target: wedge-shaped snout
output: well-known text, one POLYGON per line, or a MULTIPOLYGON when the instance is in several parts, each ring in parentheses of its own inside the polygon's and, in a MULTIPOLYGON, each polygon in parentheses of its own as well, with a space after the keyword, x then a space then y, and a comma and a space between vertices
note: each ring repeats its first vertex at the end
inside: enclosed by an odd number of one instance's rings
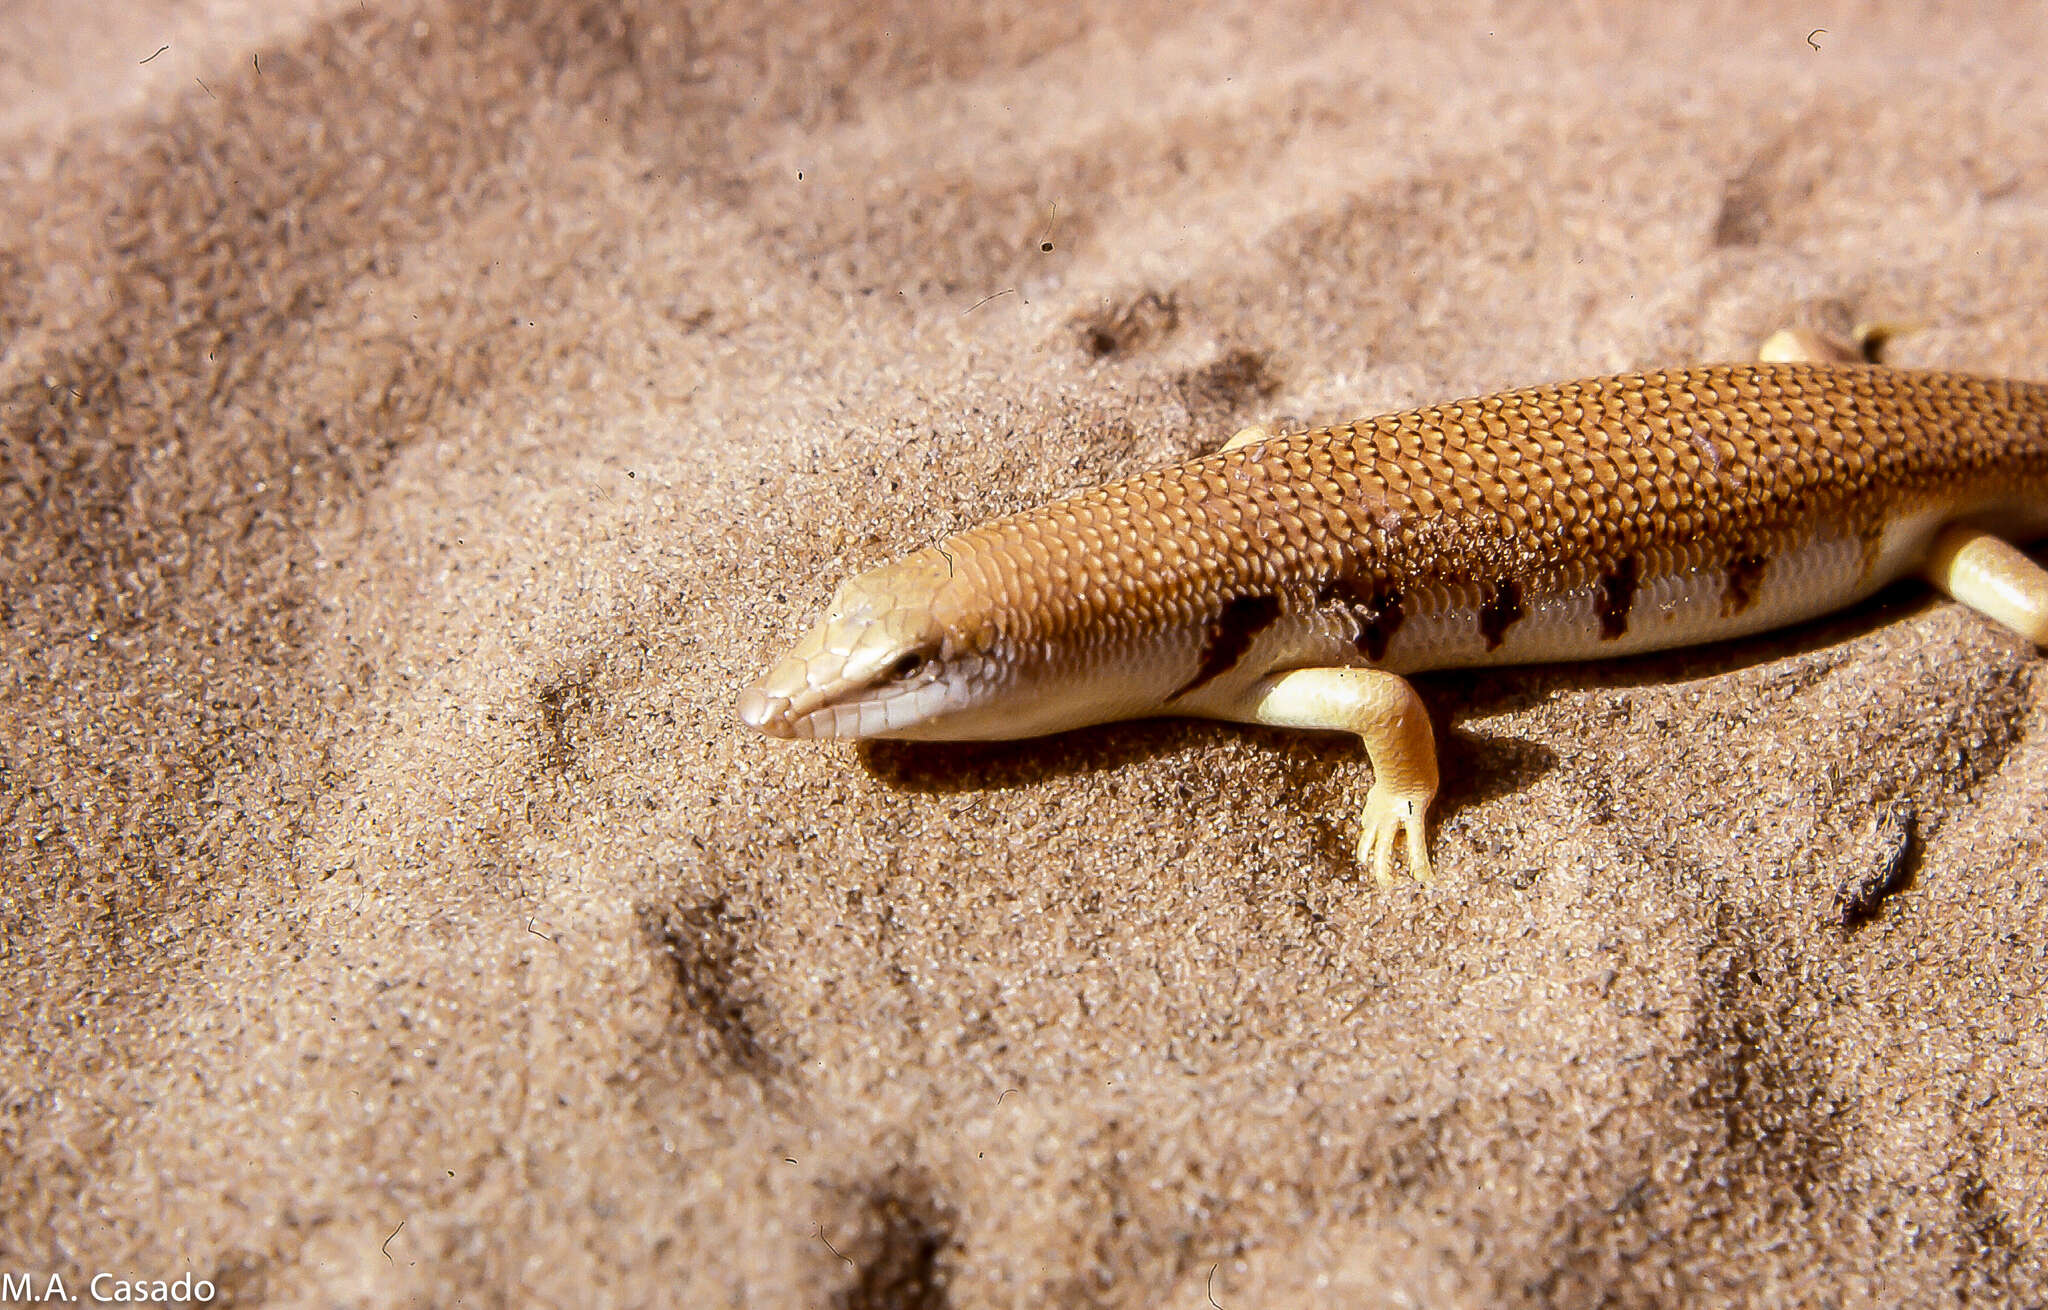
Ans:
POLYGON ((912 727, 938 708, 947 692, 935 669, 944 633, 927 606, 897 604, 887 595, 873 595, 856 581, 841 589, 827 615, 786 655, 741 693, 738 709, 743 721, 768 735, 785 738, 862 738, 888 735, 912 727))

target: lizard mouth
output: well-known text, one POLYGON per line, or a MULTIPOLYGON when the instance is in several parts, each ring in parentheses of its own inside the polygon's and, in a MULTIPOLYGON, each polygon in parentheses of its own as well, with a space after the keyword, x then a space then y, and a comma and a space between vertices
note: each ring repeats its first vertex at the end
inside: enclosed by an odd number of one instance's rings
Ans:
POLYGON ((795 696, 778 694, 766 688, 767 678, 744 689, 737 706, 742 721, 766 735, 782 739, 813 739, 860 735, 839 730, 844 710, 857 710, 857 706, 843 703, 834 705, 820 703, 823 697, 815 691, 795 696))
POLYGON ((784 739, 857 739, 885 736, 918 723, 925 717, 925 689, 880 689, 829 700, 825 689, 815 689, 793 696, 775 693, 764 679, 743 691, 738 706, 741 721, 769 736, 784 739))
POLYGON ((839 731, 846 710, 858 711, 858 701, 843 697, 833 700, 833 679, 816 677, 811 667, 812 661, 793 656, 784 659, 743 691, 737 704, 741 721, 769 736, 785 739, 809 739, 854 735, 839 731))
POLYGON ((942 655, 947 635, 927 602, 901 600, 897 593, 909 585, 890 582, 903 564, 843 584, 826 615, 768 670, 741 692, 737 708, 743 723, 777 738, 852 739, 899 735, 946 711, 959 690, 942 655))
POLYGON ((764 690, 760 682, 747 687, 741 694, 738 704, 739 716, 744 723, 767 735, 785 739, 795 737, 793 703, 789 697, 774 695, 764 690))
POLYGON ((950 695, 945 683, 928 676, 905 681, 890 677, 886 670, 862 670, 849 666, 855 663, 828 651, 807 655, 801 650, 785 658, 741 693, 737 706, 741 721, 769 736, 786 739, 858 739, 892 735, 914 727, 941 710, 950 695))

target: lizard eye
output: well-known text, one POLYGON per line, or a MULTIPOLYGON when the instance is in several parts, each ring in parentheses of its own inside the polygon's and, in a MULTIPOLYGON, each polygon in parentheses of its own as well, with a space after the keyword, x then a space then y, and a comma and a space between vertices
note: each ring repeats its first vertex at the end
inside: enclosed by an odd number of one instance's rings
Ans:
POLYGON ((925 666, 928 658, 921 652, 909 652, 902 656, 891 666, 889 673, 892 680, 903 680, 915 675, 925 666))

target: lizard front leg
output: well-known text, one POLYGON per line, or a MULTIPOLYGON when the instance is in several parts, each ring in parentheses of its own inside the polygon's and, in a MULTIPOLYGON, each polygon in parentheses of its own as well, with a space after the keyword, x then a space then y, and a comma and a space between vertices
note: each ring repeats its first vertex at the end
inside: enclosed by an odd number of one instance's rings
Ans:
POLYGON ((1295 669, 1253 683, 1236 702, 1218 708, 1219 715, 1236 721, 1291 728, 1353 732, 1363 740, 1375 774, 1363 808, 1357 855, 1362 864, 1369 860, 1375 879, 1384 886, 1393 882, 1392 861, 1397 839, 1405 835, 1405 852, 1411 876, 1426 881, 1433 876, 1424 825, 1439 782, 1432 724, 1422 702, 1408 682, 1397 675, 1370 668, 1295 669))

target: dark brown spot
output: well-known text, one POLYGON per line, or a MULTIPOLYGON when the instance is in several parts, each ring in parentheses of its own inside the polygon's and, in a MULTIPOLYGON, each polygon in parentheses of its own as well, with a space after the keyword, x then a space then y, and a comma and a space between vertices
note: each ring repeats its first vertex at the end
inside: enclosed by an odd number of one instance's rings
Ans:
POLYGON ((719 897, 704 903, 685 906, 643 904, 635 910, 638 922, 665 968, 677 1017, 698 1031, 698 1039, 731 1068, 772 1089, 785 1067, 781 1056, 764 1036, 778 1030, 776 1016, 767 1008, 752 975, 753 946, 751 917, 719 897))
POLYGON ((1118 308, 1076 322, 1075 326, 1080 346, 1088 356, 1097 360, 1109 359, 1135 352, 1172 333, 1179 324, 1180 308, 1175 295, 1149 291, 1118 308))
POLYGON ((1836 890, 1832 915, 1837 925, 1845 930, 1853 929, 1874 916, 1885 897, 1909 883, 1911 868, 1918 851, 1917 813, 1909 802, 1895 801, 1880 807, 1872 826, 1872 835, 1883 844, 1880 859, 1858 870, 1836 890))
POLYGON ((1618 639, 1627 632, 1631 608, 1638 585, 1639 562, 1633 554, 1624 557, 1615 568, 1600 579, 1596 605, 1601 625, 1602 640, 1618 639))
POLYGON ((1282 608, 1278 597, 1268 594, 1238 596, 1225 604, 1217 617, 1208 624, 1202 661, 1194 676, 1168 699, 1183 697, 1234 667, 1249 649, 1258 636, 1279 617, 1282 608))
POLYGON ((1496 650, 1501 644, 1507 630, 1524 615, 1518 583, 1511 579, 1504 579, 1498 583, 1492 596, 1480 606, 1478 613, 1479 628, 1488 651, 1496 650))
POLYGON ((938 1200, 928 1179, 898 1167, 880 1182, 859 1213, 831 1226, 845 1246, 836 1246, 822 1223, 818 1230, 819 1238, 837 1257, 854 1267, 852 1284, 833 1295, 834 1310, 946 1310, 950 1306, 948 1253, 958 1250, 953 1213, 938 1200))
POLYGON ((1254 400, 1269 397, 1279 390, 1282 381, 1274 370, 1269 353, 1245 349, 1236 349, 1227 352, 1206 366, 1179 374, 1174 380, 1184 403, 1198 416, 1238 413, 1254 400))
POLYGON ((1727 564, 1727 585, 1722 606, 1724 617, 1742 613, 1754 602, 1756 591, 1769 561, 1764 556, 1751 554, 1739 557, 1727 564))
POLYGON ((1319 584, 1316 597, 1319 606, 1341 601, 1360 626, 1353 642, 1359 653, 1375 663, 1383 660, 1391 639, 1401 626, 1405 618, 1401 592, 1383 585, 1368 588, 1355 578, 1340 576, 1319 584))
POLYGON ((553 774, 566 773, 589 744, 601 705, 601 698, 594 685, 597 669, 588 662, 540 688, 538 698, 540 707, 538 725, 539 744, 538 763, 543 771, 553 774))

